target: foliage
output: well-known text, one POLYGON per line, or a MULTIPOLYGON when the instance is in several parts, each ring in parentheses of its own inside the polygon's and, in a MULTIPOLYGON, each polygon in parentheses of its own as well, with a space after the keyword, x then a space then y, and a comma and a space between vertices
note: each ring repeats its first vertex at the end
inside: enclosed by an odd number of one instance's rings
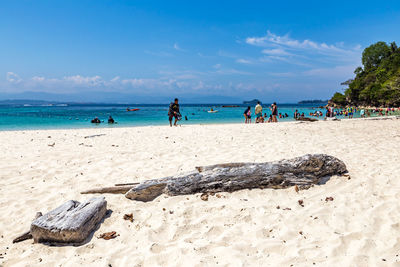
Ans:
POLYGON ((336 92, 332 98, 331 101, 337 104, 342 106, 345 105, 346 105, 346 99, 345 95, 342 94, 338 92, 336 92))
POLYGON ((384 42, 378 42, 364 49, 362 56, 363 67, 357 67, 354 73, 356 77, 341 84, 348 85, 348 87, 343 94, 337 93, 332 97, 331 101, 336 104, 341 105, 362 105, 385 106, 400 106, 400 48, 393 41, 389 46, 384 42))

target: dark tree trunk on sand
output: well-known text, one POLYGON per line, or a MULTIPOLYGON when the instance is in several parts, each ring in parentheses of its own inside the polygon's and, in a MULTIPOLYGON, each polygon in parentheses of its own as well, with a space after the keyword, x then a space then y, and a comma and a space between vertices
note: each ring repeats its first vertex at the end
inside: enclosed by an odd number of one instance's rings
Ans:
POLYGON ((312 155, 308 154, 301 157, 269 163, 235 163, 221 164, 196 168, 197 172, 190 173, 185 175, 162 178, 162 179, 149 180, 135 186, 125 194, 126 197, 133 200, 144 201, 150 201, 162 194, 166 194, 172 196, 200 193, 223 192, 230 192, 243 189, 262 188, 284 188, 295 185, 302 187, 319 183, 323 177, 341 174, 347 172, 345 164, 340 160, 332 156, 321 154, 316 154, 312 155))
POLYGON ((67 202, 55 209, 34 220, 31 225, 30 232, 35 242, 66 243, 79 244, 86 240, 86 239, 104 217, 106 213, 106 207, 107 203, 103 197, 96 197, 82 203, 72 200, 67 202))

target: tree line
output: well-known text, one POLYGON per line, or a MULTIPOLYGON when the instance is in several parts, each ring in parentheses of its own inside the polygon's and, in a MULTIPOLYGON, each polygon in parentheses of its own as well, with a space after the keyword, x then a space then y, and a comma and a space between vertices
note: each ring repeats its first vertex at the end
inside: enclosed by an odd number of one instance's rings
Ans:
POLYGON ((377 42, 364 49, 362 56, 362 67, 357 67, 354 72, 355 78, 341 84, 349 86, 343 93, 336 92, 330 101, 335 104, 341 106, 351 105, 362 106, 400 106, 400 49, 395 42, 388 44, 384 42, 377 42))

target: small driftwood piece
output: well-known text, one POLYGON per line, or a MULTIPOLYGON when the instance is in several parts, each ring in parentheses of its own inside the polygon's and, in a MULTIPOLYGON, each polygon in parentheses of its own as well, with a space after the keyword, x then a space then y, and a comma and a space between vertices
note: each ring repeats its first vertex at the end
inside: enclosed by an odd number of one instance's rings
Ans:
POLYGON ((97 137, 103 136, 107 135, 105 134, 98 134, 94 135, 91 135, 83 137, 86 138, 84 139, 97 137))
MULTIPOLYGON (((114 186, 110 187, 96 188, 81 192, 81 194, 88 194, 103 193, 120 194, 124 194, 128 192, 135 184, 130 185, 114 186)), ((138 184, 137 182, 136 184, 138 184)))
POLYGON ((115 186, 127 186, 140 184, 137 182, 133 183, 125 183, 115 184, 115 186))
POLYGON ((318 119, 306 117, 300 117, 295 119, 298 121, 306 121, 313 122, 318 121, 318 119))
MULTIPOLYGON (((33 238, 30 232, 30 230, 22 234, 14 239, 13 238, 13 243, 16 243, 21 242, 26 240, 31 239, 33 238)), ((43 215, 42 214, 41 212, 37 212, 35 217, 34 220, 35 220, 43 215)))
POLYGON ((230 192, 244 189, 261 188, 284 188, 296 185, 300 187, 306 187, 320 182, 324 177, 341 174, 347 172, 345 164, 340 160, 332 156, 321 154, 310 154, 300 157, 275 162, 261 163, 236 163, 220 164, 202 167, 196 167, 197 171, 184 175, 168 177, 160 179, 148 180, 135 186, 125 194, 127 198, 140 201, 150 201, 162 194, 166 194, 171 196, 200 193, 230 192))
POLYGON ((106 207, 107 203, 104 197, 94 197, 87 201, 82 203, 72 200, 68 201, 57 208, 34 220, 31 225, 30 231, 35 243, 38 242, 61 243, 79 244, 85 241, 98 224, 104 217, 106 213, 106 207))

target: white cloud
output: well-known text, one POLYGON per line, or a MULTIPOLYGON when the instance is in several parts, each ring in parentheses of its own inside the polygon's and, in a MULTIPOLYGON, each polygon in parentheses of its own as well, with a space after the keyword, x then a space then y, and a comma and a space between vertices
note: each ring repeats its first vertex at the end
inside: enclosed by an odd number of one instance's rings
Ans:
POLYGON ((107 83, 107 82, 102 79, 103 78, 97 75, 95 76, 87 76, 75 75, 73 76, 65 76, 62 78, 48 78, 41 76, 35 76, 26 82, 26 85, 52 86, 56 85, 68 87, 77 87, 75 86, 84 87, 95 87, 108 84, 107 83))
POLYGON ((281 48, 275 48, 273 49, 266 49, 262 50, 263 55, 264 54, 276 56, 285 56, 292 55, 283 49, 281 48))
POLYGON ((20 83, 22 80, 18 75, 12 72, 7 72, 6 75, 6 80, 11 83, 20 83))
POLYGON ((96 86, 104 84, 104 83, 103 79, 99 76, 98 75, 90 77, 90 76, 85 77, 80 75, 77 75, 73 76, 67 76, 63 77, 63 80, 69 82, 70 82, 76 85, 91 86, 96 86))
POLYGON ((263 54, 267 55, 267 58, 264 58, 264 61, 282 60, 283 57, 294 58, 299 58, 303 61, 316 61, 320 60, 327 61, 352 62, 359 61, 361 50, 361 46, 358 45, 353 47, 346 48, 343 42, 341 42, 334 44, 328 44, 324 42, 318 42, 307 39, 303 40, 298 40, 291 38, 288 34, 281 36, 275 34, 268 31, 265 36, 257 37, 250 37, 246 38, 246 43, 250 45, 261 47, 266 47, 262 51, 263 54))
POLYGON ((32 80, 36 82, 42 82, 46 80, 44 77, 40 76, 36 76, 32 77, 32 80))
MULTIPOLYGON (((337 79, 346 79, 351 77, 355 68, 356 68, 356 65, 345 65, 343 66, 336 66, 329 68, 315 68, 306 71, 302 73, 307 76, 313 76, 329 78, 337 79)), ((338 80, 338 83, 342 81, 338 80)))
POLYGON ((271 72, 269 73, 268 74, 275 77, 293 77, 297 76, 297 74, 293 72, 271 72))
MULTIPOLYGON (((325 51, 346 51, 341 48, 337 46, 333 45, 329 45, 325 43, 320 43, 316 42, 306 39, 302 41, 290 38, 288 34, 281 36, 274 34, 267 30, 267 35, 262 37, 250 37, 246 39, 246 43, 253 45, 260 46, 269 46, 272 44, 284 46, 295 49, 309 49, 325 51)), ((343 43, 339 43, 339 46, 343 46, 343 43)))
POLYGON ((119 80, 120 78, 120 76, 117 76, 110 80, 111 82, 115 82, 119 80))
POLYGON ((182 51, 183 50, 179 47, 178 43, 175 43, 173 47, 174 49, 178 51, 182 51))
POLYGON ((246 64, 251 64, 252 62, 252 61, 245 59, 239 58, 241 59, 237 59, 236 61, 237 63, 246 64))
POLYGON ((220 68, 216 70, 215 73, 225 75, 252 75, 252 73, 247 72, 234 69, 222 69, 220 68))

